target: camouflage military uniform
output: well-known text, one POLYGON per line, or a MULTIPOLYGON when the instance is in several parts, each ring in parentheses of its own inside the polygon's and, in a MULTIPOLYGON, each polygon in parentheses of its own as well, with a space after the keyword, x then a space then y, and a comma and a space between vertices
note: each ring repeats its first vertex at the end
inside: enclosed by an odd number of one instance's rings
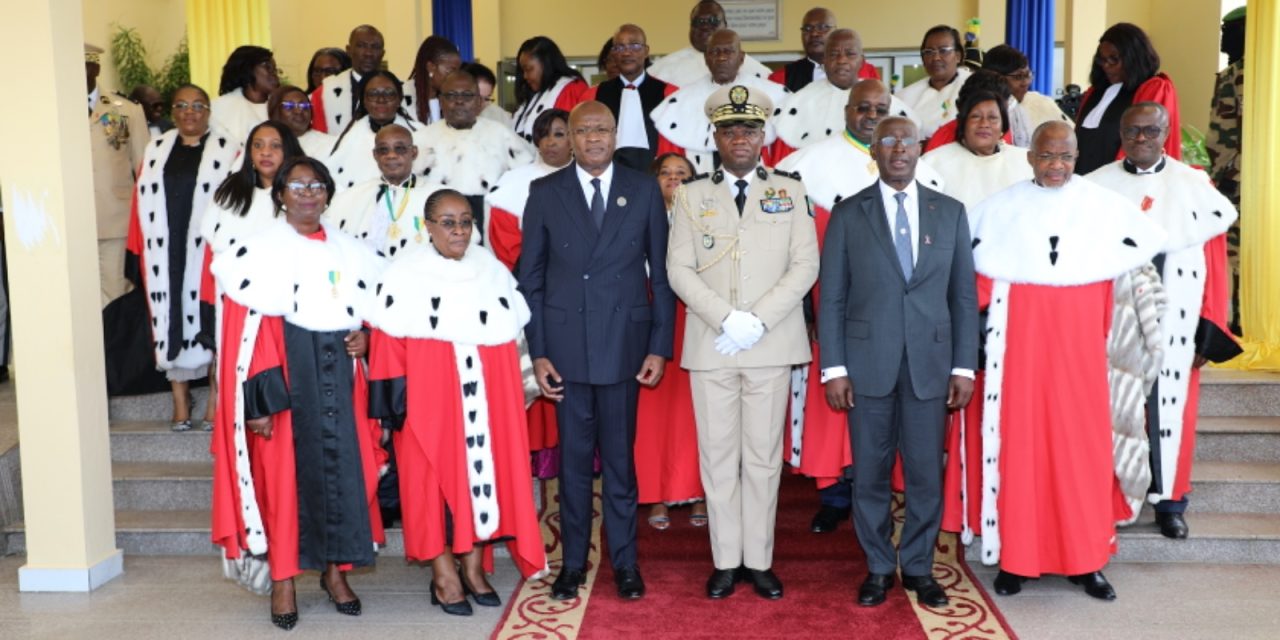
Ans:
MULTIPOLYGON (((1217 75, 1206 146, 1211 162, 1210 174, 1219 191, 1239 209, 1240 205, 1240 174, 1244 72, 1242 59, 1229 65, 1217 75)), ((1240 267, 1239 263, 1240 229, 1238 219, 1230 228, 1227 235, 1229 261, 1232 279, 1232 326, 1238 326, 1239 320, 1238 292, 1240 267)))

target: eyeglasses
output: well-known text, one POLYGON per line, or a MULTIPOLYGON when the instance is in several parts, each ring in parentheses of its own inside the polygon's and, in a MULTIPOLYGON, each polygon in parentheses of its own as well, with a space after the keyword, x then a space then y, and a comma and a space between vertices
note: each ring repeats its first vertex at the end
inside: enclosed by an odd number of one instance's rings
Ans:
POLYGON ((319 72, 326 76, 330 76, 338 74, 342 71, 342 67, 317 67, 312 70, 318 72, 319 72))
POLYGON ((884 105, 861 104, 854 106, 854 110, 859 114, 866 115, 874 112, 876 115, 885 116, 890 113, 890 109, 884 105))
POLYGON ((1030 81, 1034 78, 1034 74, 1029 70, 1023 70, 1018 72, 1010 74, 1004 74, 1005 77, 1011 80, 1020 82, 1025 81, 1030 81))
POLYGON ((451 218, 437 221, 428 218, 427 222, 437 225, 444 229, 448 233, 452 233, 456 230, 469 231, 474 227, 474 221, 471 219, 455 220, 451 218))
POLYGON ((318 195, 324 195, 327 191, 327 185, 322 182, 314 182, 308 183, 297 181, 287 183, 286 187, 292 193, 297 196, 318 195))
POLYGON ((1165 130, 1161 127, 1153 125, 1139 127, 1135 126, 1125 127, 1121 132, 1124 138, 1130 140, 1138 140, 1139 134, 1143 135, 1148 140, 1158 138, 1165 130))
POLYGON ((910 147, 919 143, 917 139, 913 137, 884 136, 878 140, 878 144, 885 149, 892 149, 900 145, 905 148, 910 147))
POLYGON ((374 147, 373 154, 377 157, 384 157, 392 153, 398 156, 405 156, 409 154, 414 147, 409 145, 379 145, 374 147))
POLYGON ((817 32, 820 33, 830 31, 835 25, 825 24, 808 24, 804 25, 799 29, 804 33, 809 34, 817 32))
POLYGON ((1122 62, 1121 58, 1117 56, 1111 56, 1107 57, 1099 55, 1095 57, 1096 62, 1101 66, 1113 66, 1120 65, 1122 62))
POLYGON ((713 16, 705 17, 693 18, 691 21, 691 26, 698 27, 706 26, 713 27, 719 26, 721 22, 720 18, 713 16))
POLYGON ((613 52, 620 53, 626 52, 628 51, 637 53, 642 51, 647 46, 645 43, 637 42, 625 43, 614 44, 611 49, 613 52))
POLYGON ((308 101, 284 101, 280 103, 282 109, 287 112, 299 111, 300 112, 304 111, 308 112, 312 110, 312 104, 308 101))
POLYGON ((454 102, 464 102, 473 100, 480 94, 473 92, 448 92, 440 94, 440 100, 454 102))
POLYGON ((926 59, 933 57, 946 57, 956 52, 958 50, 953 46, 943 46, 945 47, 933 48, 925 48, 921 50, 921 57, 926 59))
POLYGON ((615 128, 599 126, 601 127, 593 127, 589 128, 585 127, 581 127, 573 130, 573 134, 578 137, 585 138, 595 135, 596 136, 607 136, 613 134, 616 130, 615 128))
POLYGON ((1064 164, 1073 164, 1076 160, 1078 156, 1072 153, 1050 154, 1052 153, 1040 153, 1035 156, 1037 162, 1047 164, 1056 162, 1060 162, 1064 164))
POLYGON ((385 89, 376 89, 366 91, 364 95, 366 101, 375 102, 394 102, 400 100, 400 94, 394 89, 389 88, 385 89))
POLYGON ((209 105, 203 102, 190 102, 180 101, 172 104, 172 110, 180 112, 190 110, 199 113, 209 110, 209 105))

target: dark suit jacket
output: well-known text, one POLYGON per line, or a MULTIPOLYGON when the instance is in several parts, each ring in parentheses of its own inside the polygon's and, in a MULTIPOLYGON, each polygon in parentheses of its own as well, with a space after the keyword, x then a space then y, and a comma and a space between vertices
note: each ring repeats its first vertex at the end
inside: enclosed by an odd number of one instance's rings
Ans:
POLYGON ((979 333, 975 277, 969 227, 962 203, 917 183, 919 194, 919 247, 911 281, 903 278, 877 182, 857 194, 838 203, 832 210, 821 259, 820 282, 821 291, 818 324, 822 368, 846 366, 856 394, 876 397, 888 395, 895 387, 905 347, 912 384, 917 396, 923 400, 946 396, 951 368, 976 369, 979 333))
MULTIPOLYGON (((657 150, 658 134, 649 114, 664 100, 667 83, 646 74, 645 79, 636 90, 639 92, 644 115, 644 123, 650 150, 657 150)), ((596 88, 596 100, 606 105, 613 114, 616 122, 620 118, 621 93, 625 90, 625 79, 619 76, 611 80, 605 81, 596 88)))
POLYGON ((531 183, 523 220, 523 241, 518 280, 533 314, 526 331, 531 358, 548 357, 565 381, 590 384, 614 384, 635 378, 646 355, 672 356, 674 323, 674 295, 667 280, 666 261, 668 226, 665 205, 655 179, 614 163, 603 228, 596 229, 574 164, 531 183))

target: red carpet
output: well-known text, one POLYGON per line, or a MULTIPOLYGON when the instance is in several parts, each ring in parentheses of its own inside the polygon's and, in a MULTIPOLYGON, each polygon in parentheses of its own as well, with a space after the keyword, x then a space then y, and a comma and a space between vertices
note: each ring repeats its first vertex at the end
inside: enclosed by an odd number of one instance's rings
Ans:
POLYGON ((647 509, 642 507, 639 529, 639 559, 648 594, 638 602, 618 599, 607 560, 600 562, 599 547, 592 548, 589 584, 580 599, 563 603, 551 600, 546 592, 559 567, 558 527, 553 480, 548 484, 544 528, 553 570, 548 579, 526 583, 513 597, 505 620, 496 628, 493 637, 614 639, 619 638, 834 638, 867 637, 889 639, 954 638, 1011 638, 1015 636, 959 558, 953 534, 942 534, 933 573, 953 600, 949 609, 934 612, 920 606, 897 584, 884 605, 868 609, 856 605, 856 591, 866 572, 864 556, 847 521, 833 534, 812 534, 807 529, 818 502, 812 481, 784 473, 780 490, 774 561, 774 569, 784 585, 785 597, 777 601, 763 600, 744 582, 730 598, 714 602, 705 596, 705 582, 712 569, 707 529, 689 526, 687 508, 673 509, 671 527, 665 531, 652 530, 643 519, 647 509))

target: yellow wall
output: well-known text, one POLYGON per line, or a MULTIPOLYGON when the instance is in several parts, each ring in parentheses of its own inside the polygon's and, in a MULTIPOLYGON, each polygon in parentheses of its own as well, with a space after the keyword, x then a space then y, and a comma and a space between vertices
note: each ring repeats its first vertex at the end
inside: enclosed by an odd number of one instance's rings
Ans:
POLYGON ((419 45, 431 31, 431 0, 271 0, 272 46, 279 67, 295 84, 306 85, 306 67, 315 51, 324 47, 345 47, 350 31, 359 24, 372 24, 383 33, 386 43, 386 61, 388 68, 403 79, 407 78, 419 45))
MULTIPOLYGON (((658 56, 687 46, 688 16, 694 3, 690 0, 650 0, 646 2, 603 2, 580 0, 498 0, 501 56, 513 58, 523 40, 538 34, 552 36, 567 56, 596 56, 604 42, 618 25, 628 22, 636 23, 646 30, 652 52, 658 56)), ((804 12, 819 3, 835 12, 840 26, 856 28, 868 49, 916 48, 928 27, 941 22, 958 26, 977 13, 979 0, 963 0, 945 3, 928 0, 899 0, 888 3, 873 3, 850 0, 804 2, 781 0, 780 40, 746 42, 743 47, 750 52, 794 51, 800 49, 799 28, 804 12), (929 16, 925 19, 904 19, 904 16, 929 16)))
POLYGON ((185 32, 185 2, 181 0, 82 0, 85 40, 108 50, 101 62, 100 84, 110 90, 118 90, 120 85, 114 64, 110 60, 110 41, 116 30, 111 23, 136 29, 147 48, 152 68, 159 69, 166 59, 175 52, 185 32))

